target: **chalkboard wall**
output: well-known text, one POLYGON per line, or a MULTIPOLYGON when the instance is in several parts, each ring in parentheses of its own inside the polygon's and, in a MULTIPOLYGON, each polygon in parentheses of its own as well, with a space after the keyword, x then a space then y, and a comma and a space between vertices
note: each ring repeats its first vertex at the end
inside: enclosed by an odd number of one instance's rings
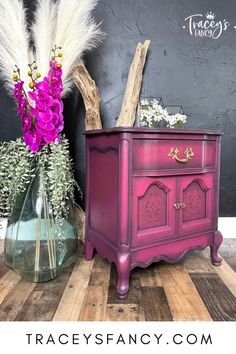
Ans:
MULTIPOLYGON (((115 127, 115 120, 119 114, 129 68, 137 43, 146 39, 151 39, 151 45, 145 71, 142 92, 142 96, 161 96, 167 105, 182 105, 188 117, 187 128, 198 128, 217 129, 224 133, 222 140, 221 185, 220 216, 236 216, 236 57, 236 1, 230 0, 100 0, 95 12, 95 16, 98 21, 103 21, 102 27, 107 34, 105 41, 98 49, 86 55, 85 59, 87 67, 99 87, 102 99, 101 108, 103 127, 115 127)), ((71 143, 71 152, 74 159, 76 175, 80 185, 84 190, 84 114, 83 103, 76 89, 73 94, 65 100, 65 132, 71 143)), ((4 89, 0 87, 0 141, 14 139, 20 135, 20 122, 15 113, 14 101, 4 93, 4 89)), ((35 3, 28 0, 24 2, 32 9, 35 3)))

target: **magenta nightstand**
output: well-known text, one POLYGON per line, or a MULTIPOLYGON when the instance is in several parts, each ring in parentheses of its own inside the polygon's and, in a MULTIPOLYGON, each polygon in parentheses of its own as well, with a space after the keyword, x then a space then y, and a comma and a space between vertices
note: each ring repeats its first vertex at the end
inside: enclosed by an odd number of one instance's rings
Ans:
POLYGON ((162 259, 168 262, 176 262, 190 249, 202 249, 210 245, 212 264, 221 265, 221 258, 218 254, 218 249, 222 242, 222 234, 217 230, 219 201, 220 153, 220 139, 221 133, 208 131, 196 130, 125 128, 114 128, 86 132, 86 235, 85 256, 87 260, 92 259, 94 248, 103 257, 116 264, 118 276, 117 293, 120 298, 125 298, 128 292, 130 271, 137 266, 146 267, 151 263, 162 259))

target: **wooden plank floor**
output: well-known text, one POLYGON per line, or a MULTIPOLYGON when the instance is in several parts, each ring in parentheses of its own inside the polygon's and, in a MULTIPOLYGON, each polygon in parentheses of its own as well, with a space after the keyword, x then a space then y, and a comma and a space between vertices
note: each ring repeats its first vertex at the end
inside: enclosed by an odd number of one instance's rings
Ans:
POLYGON ((0 321, 173 321, 185 320, 196 321, 236 321, 236 239, 225 239, 220 251, 224 259, 220 267, 212 266, 209 257, 209 249, 202 251, 193 251, 187 254, 184 259, 173 266, 164 262, 153 264, 146 269, 136 268, 131 272, 129 296, 124 300, 119 300, 116 295, 116 268, 97 255, 90 263, 83 259, 83 245, 80 246, 80 253, 77 263, 69 268, 64 274, 50 282, 37 284, 27 282, 4 265, 3 248, 3 241, 0 239, 0 321))

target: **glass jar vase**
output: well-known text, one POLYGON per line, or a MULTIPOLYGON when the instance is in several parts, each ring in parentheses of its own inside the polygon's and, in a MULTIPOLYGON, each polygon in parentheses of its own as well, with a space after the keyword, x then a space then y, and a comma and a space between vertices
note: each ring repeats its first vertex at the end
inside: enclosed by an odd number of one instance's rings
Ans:
POLYGON ((64 269, 76 261, 77 255, 78 241, 76 233, 75 218, 73 204, 69 198, 64 201, 67 212, 60 219, 55 218, 49 198, 49 194, 40 174, 40 169, 37 168, 34 176, 31 180, 26 190, 19 194, 14 205, 13 211, 9 220, 6 234, 4 251, 6 265, 18 273, 27 280, 33 282, 43 282, 48 281, 61 274, 64 269))

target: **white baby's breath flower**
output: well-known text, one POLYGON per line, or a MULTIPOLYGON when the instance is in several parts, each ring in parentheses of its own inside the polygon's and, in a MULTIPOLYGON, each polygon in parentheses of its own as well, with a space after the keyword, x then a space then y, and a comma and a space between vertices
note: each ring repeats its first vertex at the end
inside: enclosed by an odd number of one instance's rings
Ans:
POLYGON ((149 105, 149 101, 147 99, 143 99, 140 101, 140 105, 147 105, 148 106, 149 105))
POLYGON ((183 125, 186 123, 187 119, 186 115, 178 113, 173 115, 169 115, 167 109, 162 107, 159 103, 157 99, 152 99, 150 100, 146 99, 142 99, 140 102, 139 112, 140 116, 140 124, 141 126, 152 127, 157 127, 159 122, 164 121, 166 122, 167 127, 174 128, 174 127, 179 125, 183 125))
POLYGON ((180 124, 184 125, 185 124, 187 120, 187 116, 179 113, 173 115, 169 115, 166 119, 167 123, 167 127, 173 128, 177 125, 180 124))
POLYGON ((158 100, 154 99, 150 100, 146 99, 142 99, 140 103, 140 121, 143 122, 145 121, 147 126, 151 127, 155 127, 162 119, 165 119, 166 114, 167 116, 167 111, 159 104, 158 100))
POLYGON ((141 121, 140 124, 141 126, 145 127, 146 126, 146 122, 145 121, 141 121))

